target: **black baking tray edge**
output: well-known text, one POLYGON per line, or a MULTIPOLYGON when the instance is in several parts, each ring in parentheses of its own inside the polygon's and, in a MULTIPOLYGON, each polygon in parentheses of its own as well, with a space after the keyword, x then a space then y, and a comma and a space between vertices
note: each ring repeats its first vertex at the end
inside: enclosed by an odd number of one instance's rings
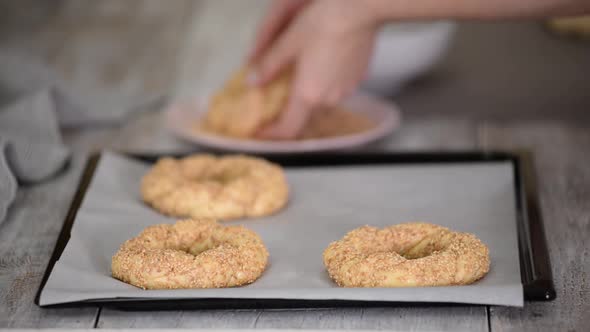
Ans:
MULTIPOLYGON (((532 155, 529 151, 505 152, 466 151, 462 152, 377 153, 366 153, 362 152, 291 155, 258 155, 287 167, 332 167, 352 165, 445 163, 460 163, 510 161, 514 167, 519 249, 524 296, 526 301, 549 301, 555 299, 556 293, 553 284, 550 260, 545 237, 544 228, 537 197, 536 178, 532 155)), ((375 307, 403 305, 425 305, 429 306, 448 305, 458 305, 450 303, 424 303, 328 300, 262 299, 245 299, 241 298, 156 299, 117 298, 80 301, 53 305, 41 306, 45 308, 57 308, 91 306, 103 306, 126 310, 232 309, 293 308, 375 307)), ((55 264, 59 259, 69 239, 71 229, 87 189, 100 159, 100 153, 96 153, 89 158, 79 184, 38 291, 35 298, 35 304, 39 305, 40 295, 55 264)), ((129 155, 128 156, 148 162, 153 162, 163 155, 129 155)), ((177 158, 181 155, 170 155, 177 158)))

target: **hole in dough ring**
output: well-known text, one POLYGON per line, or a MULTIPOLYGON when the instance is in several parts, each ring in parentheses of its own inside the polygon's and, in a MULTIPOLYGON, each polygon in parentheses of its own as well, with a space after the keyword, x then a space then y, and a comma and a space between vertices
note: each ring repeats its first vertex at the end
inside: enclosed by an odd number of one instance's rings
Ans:
POLYGON ((212 220, 182 220, 172 225, 164 224, 151 226, 142 231, 140 235, 125 242, 112 259, 112 277, 144 289, 214 288, 239 286, 251 283, 258 279, 266 268, 269 254, 261 239, 256 233, 241 226, 223 226, 212 220))
POLYGON ((369 226, 360 227, 348 233, 340 240, 330 244, 323 254, 324 263, 331 278, 339 285, 345 287, 404 287, 461 285, 473 283, 486 275, 490 268, 489 249, 478 238, 471 234, 451 231, 443 227, 426 223, 406 223, 380 229, 369 226))
POLYGON ((288 200, 289 191, 285 175, 280 166, 259 158, 240 155, 231 155, 219 157, 208 154, 196 154, 182 159, 164 158, 158 160, 152 169, 143 177, 141 185, 141 194, 144 201, 158 211, 166 215, 183 218, 208 218, 225 220, 247 217, 259 217, 272 214, 284 207, 288 200))

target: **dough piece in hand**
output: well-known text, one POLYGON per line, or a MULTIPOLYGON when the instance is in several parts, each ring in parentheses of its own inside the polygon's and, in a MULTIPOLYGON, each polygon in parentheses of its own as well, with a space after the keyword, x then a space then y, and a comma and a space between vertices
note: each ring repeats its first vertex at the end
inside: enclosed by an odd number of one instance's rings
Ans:
POLYGON ((291 75, 290 71, 286 72, 273 81, 261 87, 252 87, 247 84, 248 68, 242 68, 233 75, 221 90, 212 97, 207 114, 204 119, 203 128, 209 131, 228 136, 244 138, 254 137, 258 131, 275 120, 286 105, 290 87, 291 75))

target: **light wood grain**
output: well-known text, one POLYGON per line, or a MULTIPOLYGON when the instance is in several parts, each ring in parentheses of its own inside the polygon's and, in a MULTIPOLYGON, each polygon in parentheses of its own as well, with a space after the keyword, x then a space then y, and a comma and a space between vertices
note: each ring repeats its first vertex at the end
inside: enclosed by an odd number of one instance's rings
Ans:
POLYGON ((461 22, 448 53, 427 77, 408 88, 396 99, 403 109, 409 110, 408 116, 435 115, 476 120, 498 120, 507 121, 544 119, 553 121, 564 119, 590 121, 590 100, 587 87, 590 70, 590 43, 555 37, 546 32, 538 22, 507 22, 499 23, 461 22))
POLYGON ((92 327, 97 316, 98 308, 57 310, 39 308, 33 302, 41 280, 60 231, 78 182, 85 160, 85 155, 76 155, 67 170, 57 177, 45 183, 32 186, 21 186, 16 199, 10 209, 6 220, 0 224, 0 327, 42 327, 77 328, 92 327))
POLYGON ((117 311, 104 309, 98 324, 98 328, 206 328, 219 329, 223 328, 290 329, 363 329, 402 331, 487 331, 487 321, 485 313, 485 307, 399 307, 397 308, 374 308, 299 310, 211 311, 155 312, 151 314, 143 314, 117 311))
POLYGON ((536 157, 540 200, 557 294, 557 299, 552 302, 528 303, 523 309, 490 307, 492 331, 587 331, 590 325, 590 238, 590 123, 575 124, 535 122, 487 125, 480 133, 483 147, 508 149, 523 147, 532 149, 536 157))
POLYGON ((146 112, 135 117, 123 126, 111 136, 108 142, 109 146, 119 151, 148 154, 153 153, 171 154, 172 153, 187 153, 196 151, 199 148, 193 144, 188 143, 176 137, 166 126, 162 125, 165 121, 165 114, 162 112, 146 112))

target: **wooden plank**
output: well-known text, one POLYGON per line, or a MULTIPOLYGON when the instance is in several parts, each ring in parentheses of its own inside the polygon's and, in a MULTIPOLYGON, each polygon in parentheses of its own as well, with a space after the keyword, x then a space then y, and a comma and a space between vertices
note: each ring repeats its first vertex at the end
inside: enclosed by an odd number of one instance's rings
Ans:
POLYGON ((68 147, 74 151, 87 152, 93 152, 102 149, 109 148, 113 145, 112 141, 119 131, 118 128, 108 127, 99 127, 97 128, 88 128, 83 130, 77 129, 62 130, 63 141, 68 147))
POLYGON ((85 160, 85 155, 76 154, 67 170, 55 178, 41 184, 21 186, 15 201, 10 209, 6 220, 0 224, 0 327, 37 328, 77 328, 92 327, 97 317, 98 310, 94 308, 57 310, 53 309, 41 309, 34 304, 34 299, 54 246, 78 183, 85 160))
POLYGON ((589 117, 590 100, 587 87, 590 70, 590 48, 588 43, 553 36, 541 27, 539 22, 512 22, 499 23, 461 22, 448 52, 427 78, 417 82, 406 89, 397 100, 403 108, 408 108, 413 116, 436 115, 476 120, 486 120, 490 119, 506 121, 531 119, 587 121, 589 117))
POLYGON ((491 328, 495 331, 585 331, 590 325, 590 285, 589 280, 590 270, 590 126, 586 123, 571 124, 563 123, 534 122, 532 123, 496 124, 487 125, 480 133, 480 140, 482 147, 508 149, 519 147, 531 148, 535 154, 541 210, 543 216, 557 294, 556 300, 549 302, 526 303, 523 309, 496 307, 490 307, 491 328))
POLYGON ((110 137, 109 141, 104 143, 116 150, 135 153, 144 153, 148 154, 152 153, 187 153, 196 151, 199 148, 193 144, 184 141, 176 137, 167 127, 162 125, 165 121, 165 114, 162 112, 146 112, 131 119, 110 137))
POLYGON ((127 312, 104 309, 98 324, 98 328, 204 328, 221 329, 230 328, 273 329, 373 329, 397 331, 422 331, 426 330, 449 331, 487 331, 488 326, 484 307, 399 307, 397 308, 365 308, 298 310, 275 310, 179 311, 157 312, 145 313, 127 312))

